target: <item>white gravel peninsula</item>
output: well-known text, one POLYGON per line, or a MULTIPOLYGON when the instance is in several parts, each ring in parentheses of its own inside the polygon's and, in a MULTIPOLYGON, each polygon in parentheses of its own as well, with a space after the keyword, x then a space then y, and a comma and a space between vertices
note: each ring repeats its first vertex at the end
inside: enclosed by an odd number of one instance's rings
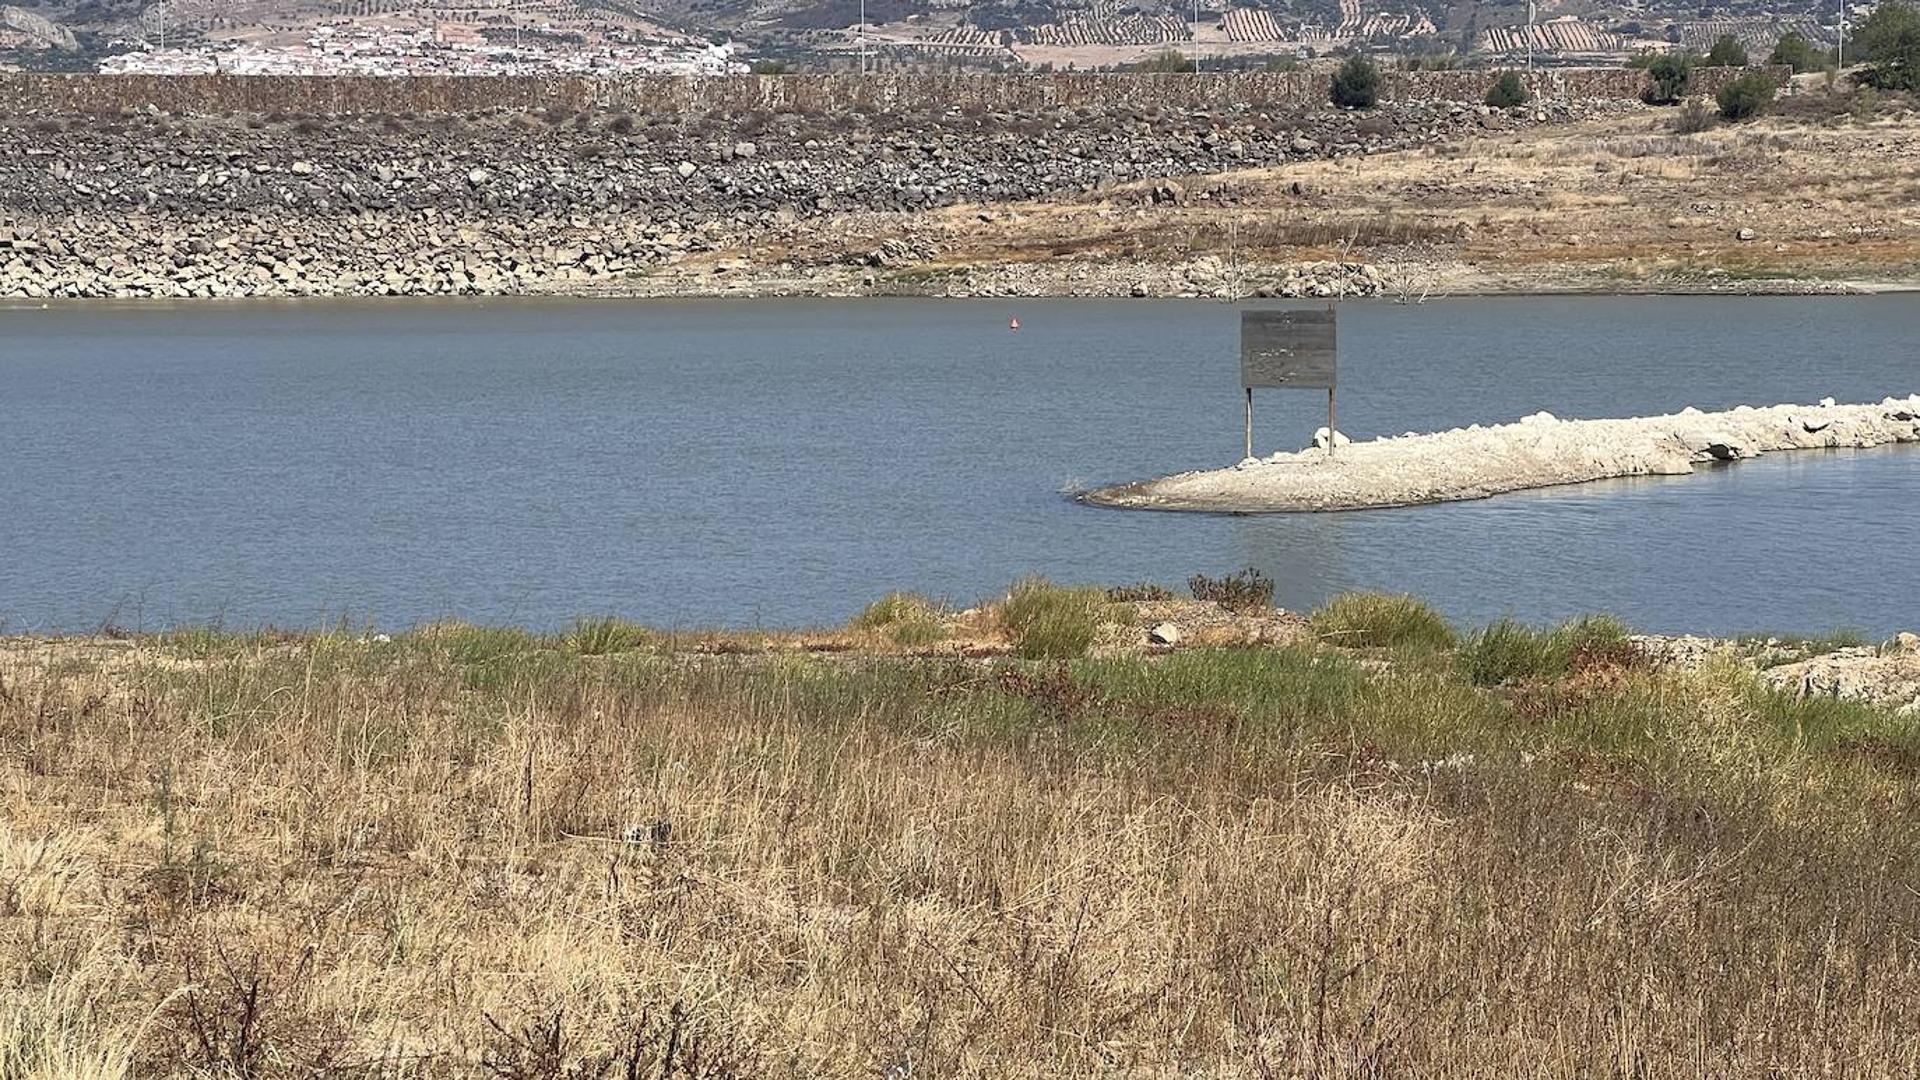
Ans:
POLYGON ((1840 405, 1829 399, 1815 405, 1743 406, 1711 414, 1690 408, 1671 415, 1619 419, 1563 420, 1543 411, 1508 424, 1342 443, 1333 457, 1318 447, 1245 460, 1229 468, 1192 472, 1096 490, 1080 496, 1085 503, 1116 508, 1240 513, 1354 510, 1485 498, 1507 492, 1627 476, 1688 474, 1701 464, 1736 461, 1776 451, 1870 447, 1920 441, 1920 394, 1873 404, 1840 405))

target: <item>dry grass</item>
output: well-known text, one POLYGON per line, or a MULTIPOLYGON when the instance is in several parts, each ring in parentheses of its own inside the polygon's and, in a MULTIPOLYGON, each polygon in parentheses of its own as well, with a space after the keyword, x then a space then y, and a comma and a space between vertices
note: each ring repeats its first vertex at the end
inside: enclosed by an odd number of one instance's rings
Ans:
POLYGON ((1360 659, 1320 645, 1229 649, 1051 663, 686 653, 662 637, 649 650, 583 657, 560 641, 440 628, 394 640, 219 638, 179 644, 18 643, 0 652, 5 829, 0 829, 0 1074, 8 1076, 1205 1076, 1907 1076, 1920 1067, 1920 1037, 1906 1017, 1920 986, 1920 839, 1912 832, 1915 723, 1861 709, 1771 698, 1733 670, 1689 678, 1641 668, 1563 696, 1474 688, 1443 653, 1360 659))

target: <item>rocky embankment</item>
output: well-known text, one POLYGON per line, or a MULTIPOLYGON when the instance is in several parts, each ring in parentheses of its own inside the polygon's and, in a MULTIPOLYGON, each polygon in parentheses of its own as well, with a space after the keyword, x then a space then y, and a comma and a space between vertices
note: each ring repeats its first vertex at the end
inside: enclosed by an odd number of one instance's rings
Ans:
MULTIPOLYGON (((906 217, 940 207, 1118 194, 1148 200, 1183 201, 1225 197, 1177 177, 1437 143, 1468 132, 1556 122, 1620 104, 1509 113, 1465 105, 1388 106, 1364 114, 1323 108, 1298 112, 1062 109, 1026 116, 964 112, 659 118, 621 113, 358 117, 172 117, 145 110, 110 119, 13 116, 0 121, 0 295, 19 297, 167 297, 466 294, 594 291, 672 277, 677 291, 728 291, 728 282, 754 276, 788 279, 798 293, 817 280, 830 289, 885 290, 889 276, 940 255, 915 244, 835 246, 819 223, 870 215, 906 217)), ((1248 289, 1298 295, 1364 294, 1380 288, 1379 278, 1348 267, 1309 278, 1275 271, 1248 289)), ((1087 293, 1177 294, 1194 288, 1190 274, 1089 278, 1087 293)), ((1057 291, 1059 283, 1012 273, 979 282, 981 292, 1057 291)), ((948 277, 939 289, 958 292, 967 279, 948 277)))
POLYGON ((1729 661, 1756 669, 1761 681, 1774 689, 1805 698, 1832 698, 1889 708, 1904 714, 1920 716, 1920 634, 1905 631, 1882 643, 1834 646, 1829 643, 1774 639, 1742 641, 1690 636, 1641 636, 1634 641, 1652 659, 1684 669, 1696 669, 1717 661, 1729 661))
POLYGON ((1920 440, 1920 394, 1875 405, 1785 405, 1708 413, 1690 408, 1673 415, 1629 419, 1561 420, 1544 411, 1511 424, 1396 436, 1356 444, 1335 433, 1336 452, 1325 451, 1325 429, 1316 438, 1317 447, 1263 459, 1249 458, 1228 469, 1188 473, 1087 493, 1084 502, 1116 508, 1228 512, 1322 511, 1390 507, 1485 498, 1499 493, 1627 476, 1688 474, 1698 465, 1751 458, 1767 452, 1802 449, 1861 448, 1920 440))

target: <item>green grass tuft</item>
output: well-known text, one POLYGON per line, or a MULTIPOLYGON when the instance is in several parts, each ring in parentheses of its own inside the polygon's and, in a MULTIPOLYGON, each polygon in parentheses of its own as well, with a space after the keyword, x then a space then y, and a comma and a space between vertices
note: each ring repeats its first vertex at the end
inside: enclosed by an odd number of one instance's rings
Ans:
POLYGON ((423 627, 412 636, 459 664, 481 664, 520 654, 531 653, 546 646, 544 640, 528 630, 514 627, 483 626, 459 622, 446 622, 423 627))
POLYGON ((1347 647, 1396 647, 1420 650, 1441 650, 1453 647, 1457 642, 1457 634, 1443 617, 1423 602, 1406 595, 1374 593, 1351 593, 1336 597, 1310 615, 1310 625, 1318 638, 1330 644, 1347 647))
POLYGON ((1109 602, 1104 590, 1096 588, 1063 588, 1038 577, 1029 577, 1017 583, 999 609, 1000 619, 1020 655, 1029 658, 1058 659, 1084 656, 1095 639, 1109 602))
POLYGON ((1549 631, 1541 631, 1507 618, 1497 621, 1473 636, 1459 651, 1457 659, 1462 670, 1474 685, 1491 686, 1530 680, 1562 678, 1572 673, 1583 660, 1630 662, 1634 654, 1625 625, 1610 617, 1596 616, 1575 620, 1549 631))
POLYGON ((650 645, 654 636, 648 629, 615 617, 579 619, 565 640, 567 647, 577 654, 585 656, 597 656, 637 650, 650 645))
POLYGON ((853 629, 883 633, 889 640, 903 647, 925 646, 948 637, 948 611, 945 606, 921 594, 896 591, 876 600, 856 616, 851 623, 853 629))

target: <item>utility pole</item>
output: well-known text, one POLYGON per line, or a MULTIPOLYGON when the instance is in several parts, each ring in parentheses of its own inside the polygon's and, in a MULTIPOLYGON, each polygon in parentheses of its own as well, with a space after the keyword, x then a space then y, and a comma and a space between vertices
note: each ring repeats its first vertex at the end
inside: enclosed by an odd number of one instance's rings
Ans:
POLYGON ((1531 73, 1534 67, 1534 45, 1536 9, 1534 0, 1528 0, 1527 66, 1529 72, 1531 73))
POLYGON ((867 35, 866 30, 866 5, 865 0, 860 0, 859 15, 860 70, 863 76, 867 74, 868 68, 867 35))
POLYGON ((1839 40, 1836 53, 1836 86, 1839 71, 1844 68, 1844 50, 1847 32, 1847 0, 1839 0, 1839 40))
POLYGON ((1200 28, 1198 13, 1198 0, 1192 0, 1191 7, 1191 21, 1193 28, 1193 36, 1194 54, 1193 61, 1195 74, 1201 71, 1199 34, 1200 28))

